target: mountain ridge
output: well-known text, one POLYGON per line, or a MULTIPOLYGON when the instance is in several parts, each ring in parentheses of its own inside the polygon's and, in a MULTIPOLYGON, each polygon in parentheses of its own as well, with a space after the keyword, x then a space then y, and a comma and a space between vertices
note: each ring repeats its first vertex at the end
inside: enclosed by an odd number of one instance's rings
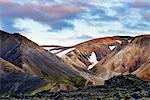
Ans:
MULTIPOLYGON (((12 91, 12 94, 15 95, 19 93, 24 94, 29 93, 33 95, 39 92, 44 91, 52 91, 54 92, 63 90, 66 91, 71 90, 75 90, 79 88, 82 88, 91 86, 104 85, 106 81, 112 78, 112 77, 116 77, 122 75, 135 75, 139 78, 146 80, 150 80, 150 34, 132 37, 128 36, 116 36, 100 38, 95 39, 83 42, 74 46, 66 47, 54 45, 50 46, 50 50, 47 50, 42 47, 36 43, 23 36, 18 33, 11 34, 0 30, 0 44, 1 48, 0 53, 0 63, 3 63, 0 68, 0 72, 2 81, 3 81, 2 85, 7 91, 7 92, 12 91), (17 88, 15 92, 8 88, 9 87, 17 88), (14 84, 25 84, 25 87, 22 87, 22 85, 16 85, 14 84), (19 83, 14 82, 14 80, 18 80, 19 83), (33 84, 36 84, 34 88, 33 84), (28 77, 23 78, 27 75, 28 77), (28 88, 31 87, 31 89, 28 88)), ((5 93, 6 91, 0 90, 0 95, 5 93)))
POLYGON ((6 60, 10 62, 19 67, 25 71, 33 75, 36 75, 42 77, 46 79, 55 81, 59 83, 59 82, 73 87, 74 89, 74 84, 78 84, 76 82, 84 79, 80 76, 78 72, 73 69, 60 58, 49 52, 33 42, 25 37, 17 33, 18 34, 10 34, 2 31, 0 32, 2 43, 1 47, 2 47, 1 53, 1 57, 6 60), (74 78, 74 80, 71 79, 74 78))
MULTIPOLYGON (((92 65, 93 63, 93 66, 91 69, 97 77, 96 78, 100 77, 100 79, 95 79, 98 80, 102 79, 103 76, 105 76, 104 80, 105 80, 115 75, 124 74, 128 74, 131 72, 130 71, 134 74, 135 74, 139 77, 150 80, 149 79, 150 75, 150 64, 149 66, 150 58, 149 60, 150 54, 150 34, 143 34, 145 35, 134 36, 136 37, 124 36, 119 36, 99 38, 92 40, 87 41, 80 44, 74 45, 76 46, 70 46, 75 48, 71 51, 65 54, 61 57, 65 60, 68 61, 68 59, 70 59, 69 62, 86 70, 88 70, 88 67, 92 65), (97 60, 97 64, 95 64, 95 66, 93 62, 90 62, 90 56, 93 54, 91 53, 95 53, 96 57, 95 56, 95 60, 97 60), (113 59, 112 64, 108 64, 106 63, 110 63, 111 59, 113 59), (117 72, 112 69, 117 68, 118 71, 117 72), (111 39, 111 43, 106 41, 108 40, 111 39), (114 49, 109 47, 113 47, 114 45, 114 49), (127 69, 123 69, 126 67, 127 67, 127 69), (107 68, 105 67, 103 66, 107 66, 107 68), (140 74, 137 72, 141 72, 140 74), (141 70, 137 69, 140 68, 141 70), (126 64, 126 65, 123 64, 127 63, 126 64), (122 59, 121 57, 122 54, 122 59), (146 63, 148 64, 143 64, 146 63), (146 68, 144 67, 147 66, 146 68), (145 71, 143 70, 146 69, 145 71), (139 71, 134 71, 137 70, 139 71), (105 77, 107 76, 108 78, 105 77), (98 71, 99 69, 99 73, 98 71)), ((54 50, 58 50, 63 48, 62 46, 58 46, 58 47, 50 49, 50 51, 54 50)), ((69 47, 65 48, 68 49, 69 47)))

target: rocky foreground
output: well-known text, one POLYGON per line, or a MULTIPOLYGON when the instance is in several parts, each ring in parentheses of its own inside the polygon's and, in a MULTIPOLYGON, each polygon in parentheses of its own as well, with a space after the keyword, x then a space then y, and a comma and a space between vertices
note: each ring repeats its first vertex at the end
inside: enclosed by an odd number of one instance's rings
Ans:
POLYGON ((40 93, 38 93, 32 96, 14 95, 1 96, 1 99, 7 99, 9 98, 24 99, 22 98, 27 99, 51 99, 60 100, 64 99, 79 100, 104 99, 134 99, 145 99, 143 100, 150 98, 150 81, 146 81, 136 77, 135 75, 125 75, 127 76, 119 75, 121 76, 116 76, 106 81, 105 80, 105 84, 100 86, 94 86, 86 88, 80 88, 74 91, 62 91, 56 92, 44 91, 40 93))

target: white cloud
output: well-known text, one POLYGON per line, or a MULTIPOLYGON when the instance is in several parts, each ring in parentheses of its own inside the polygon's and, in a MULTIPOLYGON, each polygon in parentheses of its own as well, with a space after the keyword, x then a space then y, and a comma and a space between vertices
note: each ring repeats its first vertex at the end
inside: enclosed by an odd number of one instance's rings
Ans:
POLYGON ((127 13, 129 14, 121 18, 121 23, 126 26, 129 27, 133 28, 131 29, 137 31, 138 28, 137 27, 139 24, 144 24, 147 26, 141 26, 140 25, 141 29, 139 27, 140 30, 145 31, 143 30, 147 28, 148 29, 147 27, 150 26, 150 23, 146 21, 144 21, 141 14, 137 12, 140 10, 136 9, 131 10, 129 13, 127 13))
POLYGON ((33 41, 41 45, 58 45, 69 46, 74 45, 76 44, 87 40, 86 38, 80 39, 82 38, 77 38, 81 36, 87 35, 94 38, 102 37, 106 36, 119 35, 136 35, 140 33, 142 34, 141 31, 132 31, 127 29, 123 27, 121 23, 117 21, 114 21, 110 23, 105 22, 101 22, 101 25, 96 25, 98 26, 87 24, 89 23, 84 20, 74 20, 69 23, 71 23, 73 24, 75 28, 73 29, 65 29, 58 31, 48 31, 52 28, 51 27, 45 24, 43 24, 39 22, 35 21, 31 19, 16 19, 14 24, 13 26, 18 29, 22 30, 21 34, 27 37, 33 41), (118 33, 119 32, 121 33, 118 33))
POLYGON ((35 21, 31 19, 19 19, 21 18, 14 20, 14 24, 13 27, 19 29, 21 34, 27 37, 33 41, 37 43, 42 45, 43 44, 49 44, 66 45, 72 45, 80 42, 84 40, 78 39, 72 39, 72 37, 76 37, 76 35, 75 31, 67 29, 65 29, 61 31, 57 32, 58 31, 51 32, 47 31, 51 29, 51 27, 45 24, 43 24, 39 22, 35 21))
POLYGON ((53 32, 47 31, 51 29, 51 27, 45 24, 43 24, 39 22, 35 21, 31 19, 19 19, 21 18, 14 20, 14 24, 13 27, 18 29, 23 30, 20 33, 25 36, 37 43, 42 45, 43 44, 54 44, 67 46, 70 45, 74 45, 81 42, 85 41, 87 39, 81 39, 77 38, 85 34, 88 34, 88 36, 95 37, 99 36, 98 35, 98 32, 96 28, 94 27, 88 26, 88 24, 81 20, 77 20, 72 23, 75 25, 75 29, 74 30, 68 29, 64 29, 60 31, 51 31, 53 32))
POLYGON ((15 25, 14 23, 13 27, 18 29, 23 30, 26 32, 32 32, 30 33, 37 32, 45 32, 49 30, 50 29, 52 28, 48 26, 48 25, 40 23, 40 22, 35 21, 31 19, 25 18, 27 19, 23 19, 19 18, 14 21, 15 25))
POLYGON ((116 0, 108 0, 110 1, 102 0, 94 0, 94 3, 93 0, 89 0, 91 1, 90 4, 97 6, 99 6, 107 8, 113 7, 122 6, 123 5, 122 2, 124 1, 116 0))
POLYGON ((52 0, 51 1, 45 0, 12 0, 13 2, 21 5, 30 4, 43 4, 50 5, 54 4, 54 1, 52 0))

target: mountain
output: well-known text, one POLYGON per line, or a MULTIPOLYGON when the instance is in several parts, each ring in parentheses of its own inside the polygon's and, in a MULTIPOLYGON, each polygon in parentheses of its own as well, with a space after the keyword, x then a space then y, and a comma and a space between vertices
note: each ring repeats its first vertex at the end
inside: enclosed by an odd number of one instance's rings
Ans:
MULTIPOLYGON (((66 54, 61 57, 66 61, 69 60, 70 63, 71 61, 73 65, 80 66, 82 68, 87 69, 91 69, 93 65, 94 66, 96 62, 100 61, 101 59, 109 54, 115 50, 116 51, 117 51, 123 47, 123 46, 127 45, 131 41, 132 37, 124 36, 114 36, 116 37, 111 37, 99 38, 91 40, 78 44, 74 46, 67 47, 57 46, 51 46, 56 48, 49 49, 51 50, 49 51, 53 52, 55 51, 58 56, 64 54, 66 54), (69 50, 68 51, 68 52, 65 51, 69 50), (57 51, 59 52, 56 52, 57 51)), ((52 47, 50 46, 43 46, 46 47, 52 47)))
POLYGON ((29 74, 23 71, 23 70, 7 61, 1 58, 0 59, 0 65, 1 63, 0 72, 0 97, 3 96, 11 96, 16 95, 29 94, 36 90, 48 85, 50 83, 42 78, 35 76, 29 74))
POLYGON ((149 91, 147 86, 149 86, 150 74, 150 35, 142 35, 133 37, 125 36, 116 36, 100 38, 95 39, 83 42, 73 46, 68 47, 53 45, 52 46, 46 45, 40 46, 27 38, 23 36, 18 33, 11 34, 0 30, 0 64, 1 62, 0 71, 0 86, 3 86, 0 90, 0 98, 11 97, 25 97, 29 98, 36 97, 36 95, 41 96, 42 98, 41 93, 46 93, 42 95, 51 95, 48 97, 60 97, 62 98, 68 96, 72 98, 77 97, 90 98, 87 96, 93 97, 93 95, 98 96, 102 96, 106 97, 106 95, 112 96, 116 96, 117 91, 123 91, 118 94, 122 99, 127 94, 132 94, 131 97, 136 96, 145 97, 149 96, 149 91), (50 51, 43 48, 45 47, 50 47, 50 51), (137 90, 139 94, 139 92, 144 91, 138 95, 135 91, 137 90), (105 92, 103 93, 98 93, 98 91, 105 92), (69 90, 74 90, 71 92, 67 90, 69 90), (125 89, 127 86, 128 90, 125 89), (122 83, 123 89, 121 86, 122 83), (107 95, 106 90, 108 93, 107 95))
MULTIPOLYGON (((76 46, 66 47, 58 46, 54 48, 50 49, 50 51, 58 50, 59 52, 55 54, 59 54, 58 55, 66 50, 68 50, 72 48, 74 48, 74 49, 61 56, 64 60, 72 64, 72 65, 79 66, 84 69, 87 70, 92 71, 95 77, 93 80, 91 77, 92 82, 95 82, 92 84, 98 85, 102 83, 102 81, 107 80, 114 76, 121 74, 122 74, 126 75, 131 73, 137 75, 137 76, 146 80, 150 80, 150 35, 142 35, 140 36, 133 37, 125 36, 117 36, 111 37, 99 38, 91 40, 75 45, 76 46)), ((90 83, 91 85, 91 82, 87 82, 88 84, 90 83)))
POLYGON ((23 72, 25 71, 20 68, 16 66, 5 60, 1 58, 0 59, 1 66, 0 69, 0 74, 2 74, 13 71, 14 70, 21 72, 23 72))
POLYGON ((114 54, 111 53, 110 55, 104 58, 95 66, 96 70, 95 72, 97 76, 98 76, 106 80, 113 76, 115 76, 117 74, 130 74, 128 73, 134 74, 140 77, 141 78, 148 80, 150 80, 150 36, 148 35, 144 35, 146 36, 139 36, 135 37, 131 43, 127 45, 116 53, 114 54))
POLYGON ((66 63, 60 58, 46 50, 41 47, 37 44, 35 43, 23 36, 18 33, 10 34, 6 32, 2 31, 0 31, 1 48, 0 52, 1 58, 13 64, 29 74, 39 76, 45 79, 53 81, 55 83, 61 84, 62 89, 63 88, 72 89, 77 87, 75 86, 80 86, 84 85, 84 78, 80 76, 80 73, 79 73, 73 69, 70 65, 66 63))

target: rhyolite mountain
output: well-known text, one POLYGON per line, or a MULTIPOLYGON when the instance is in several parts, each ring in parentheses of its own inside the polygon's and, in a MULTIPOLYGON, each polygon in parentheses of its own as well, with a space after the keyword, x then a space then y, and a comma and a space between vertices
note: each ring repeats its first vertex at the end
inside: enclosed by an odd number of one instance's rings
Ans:
POLYGON ((112 53, 110 53, 110 55, 106 57, 95 66, 96 71, 95 72, 97 76, 100 76, 104 78, 104 79, 108 79, 112 76, 115 76, 115 74, 130 74, 128 73, 134 74, 141 78, 146 80, 150 80, 150 35, 144 35, 142 36, 138 36, 133 39, 131 43, 127 45, 123 48, 114 54, 112 53))
MULTIPOLYGON (((55 52, 58 56, 63 52, 68 50, 68 52, 66 52, 66 54, 62 56, 63 59, 68 60, 68 59, 74 64, 78 66, 80 65, 81 68, 88 69, 89 66, 93 64, 93 63, 94 62, 90 61, 91 55, 96 56, 96 58, 95 60, 99 61, 103 58, 108 55, 112 52, 114 51, 118 51, 125 46, 130 43, 133 37, 125 36, 115 36, 113 37, 109 37, 99 38, 91 40, 81 43, 77 44, 78 45, 68 47, 58 46, 51 46, 54 48, 50 49, 51 52, 55 51, 59 51, 57 52, 55 52), (70 52, 69 50, 70 48, 70 52)), ((43 46, 46 47, 52 47, 50 46, 43 46)))
MULTIPOLYGON (((125 36, 117 36, 111 37, 99 38, 91 40, 78 44, 77 45, 68 47, 58 46, 54 48, 50 49, 50 51, 58 50, 60 52, 56 52, 58 55, 66 50, 71 50, 67 52, 62 56, 61 56, 65 61, 73 65, 78 66, 86 70, 90 70, 94 74, 95 78, 90 80, 92 80, 92 84, 97 84, 97 85, 101 84, 105 80, 107 80, 114 76, 121 74, 127 75, 128 74, 134 74, 141 78, 146 80, 150 80, 150 35, 146 34, 148 35, 142 35, 133 37, 125 36), (72 50, 70 49, 75 48, 72 50)), ((88 84, 91 83, 89 80, 88 84)), ((50 47, 52 46, 47 46, 50 47)))
POLYGON ((13 64, 27 73, 31 74, 32 75, 39 76, 47 80, 49 80, 54 81, 52 82, 61 85, 60 88, 69 89, 73 89, 77 87, 75 86, 80 86, 84 85, 84 81, 83 77, 81 77, 79 73, 66 63, 60 58, 46 50, 41 47, 37 44, 35 43, 23 36, 18 33, 10 34, 6 32, 2 31, 0 31, 1 48, 0 53, 0 57, 9 62, 13 64))

